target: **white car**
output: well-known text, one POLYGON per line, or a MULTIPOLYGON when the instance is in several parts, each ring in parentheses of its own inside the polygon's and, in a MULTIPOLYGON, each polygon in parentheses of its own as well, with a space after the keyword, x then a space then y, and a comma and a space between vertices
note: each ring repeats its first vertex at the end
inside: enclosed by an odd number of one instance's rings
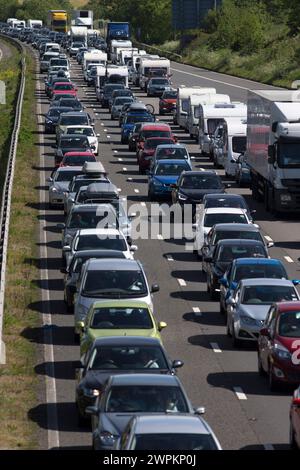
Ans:
POLYGON ((122 232, 117 229, 111 228, 93 228, 91 229, 84 229, 78 230, 70 246, 66 244, 63 248, 63 255, 66 260, 66 266, 68 267, 76 251, 95 250, 109 250, 122 251, 126 259, 133 259, 133 252, 137 251, 137 246, 133 245, 129 247, 126 238, 122 232))
POLYGON ((224 223, 229 223, 250 224, 252 223, 245 209, 225 207, 220 207, 216 208, 208 208, 203 210, 196 224, 195 245, 195 250, 201 257, 201 250, 204 244, 207 235, 213 226, 217 224, 224 223))
POLYGON ((76 134, 88 136, 87 137, 92 150, 95 155, 98 155, 98 146, 99 148, 98 138, 100 134, 96 134, 94 129, 92 126, 86 125, 72 125, 66 127, 65 134, 70 134, 74 135, 76 134))

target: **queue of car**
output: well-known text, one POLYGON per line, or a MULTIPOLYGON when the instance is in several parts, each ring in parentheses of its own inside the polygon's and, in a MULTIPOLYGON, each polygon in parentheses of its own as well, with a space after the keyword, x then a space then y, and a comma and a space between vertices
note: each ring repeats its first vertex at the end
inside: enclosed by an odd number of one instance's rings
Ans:
MULTIPOLYGON (((221 449, 218 439, 202 417, 203 408, 193 408, 175 371, 184 364, 178 359, 170 359, 163 345, 163 333, 166 323, 157 321, 154 294, 160 287, 155 284, 150 286, 142 263, 136 258, 137 248, 131 237, 131 222, 135 215, 125 213, 118 189, 109 178, 101 161, 101 151, 92 120, 79 99, 77 86, 70 78, 71 61, 62 53, 60 44, 48 44, 46 38, 35 43, 41 54, 41 73, 48 72, 44 90, 49 98, 49 110, 45 117, 45 132, 57 135, 52 175, 49 179, 49 206, 63 208, 66 220, 62 228, 62 254, 64 278, 64 296, 68 311, 74 312, 74 340, 80 343, 81 367, 77 370, 76 401, 79 426, 91 424, 93 449, 221 449)), ((121 143, 136 153, 139 172, 148 174, 148 196, 150 201, 164 199, 180 205, 191 204, 195 232, 194 253, 203 261, 201 266, 207 277, 207 289, 212 299, 220 301, 220 312, 225 318, 224 333, 231 337, 234 349, 250 342, 258 345, 258 374, 267 376, 271 391, 285 384, 296 386, 300 384, 300 365, 292 363, 293 343, 300 339, 300 298, 296 287, 298 280, 290 280, 280 260, 271 258, 271 242, 267 243, 243 197, 226 193, 230 185, 225 185, 216 171, 194 170, 192 158, 184 145, 179 143, 170 126, 156 121, 153 106, 138 102, 133 89, 127 86, 129 74, 125 77, 117 72, 103 80, 102 69, 106 64, 96 64, 89 69, 96 71, 91 80, 102 108, 110 109, 112 119, 119 119, 121 143)), ((240 163, 239 182, 248 181, 242 159, 236 160, 245 147, 244 122, 245 105, 220 102, 215 98, 202 116, 208 127, 209 146, 216 164, 222 160, 217 153, 224 145, 225 136, 230 136, 231 147, 230 162, 236 169, 240 163), (227 118, 230 109, 237 113, 232 122, 227 118), (212 108, 215 117, 212 123, 207 117, 212 108), (238 122, 238 130, 230 132, 238 122)), ((182 97, 208 94, 206 89, 173 90, 168 71, 159 68, 157 58, 144 59, 157 62, 153 72, 134 80, 149 96, 159 96, 159 114, 173 113, 175 123, 187 122, 187 113, 182 107, 182 97)), ((292 447, 300 447, 300 388, 294 392, 290 412, 290 442, 292 447)), ((81 64, 92 48, 79 47, 70 54, 81 64)), ((225 162, 226 173, 232 174, 230 165, 225 162)))

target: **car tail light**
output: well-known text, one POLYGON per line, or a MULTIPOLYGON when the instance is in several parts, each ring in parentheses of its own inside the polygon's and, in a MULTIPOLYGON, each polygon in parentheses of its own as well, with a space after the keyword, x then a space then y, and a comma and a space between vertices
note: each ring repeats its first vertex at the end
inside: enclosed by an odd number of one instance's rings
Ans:
POLYGON ((294 406, 300 406, 300 397, 295 398, 294 396, 292 403, 294 406))

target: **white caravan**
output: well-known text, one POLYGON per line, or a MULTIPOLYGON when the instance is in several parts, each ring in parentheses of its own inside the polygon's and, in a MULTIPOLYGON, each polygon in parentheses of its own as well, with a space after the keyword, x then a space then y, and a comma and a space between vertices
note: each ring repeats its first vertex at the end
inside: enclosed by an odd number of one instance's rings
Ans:
POLYGON ((196 109, 201 105, 219 103, 230 103, 230 99, 229 95, 222 94, 218 94, 216 92, 212 93, 198 94, 200 93, 190 95, 188 99, 188 103, 187 120, 186 129, 189 133, 191 137, 196 139, 198 143, 199 131, 199 117, 196 117, 196 109))
POLYGON ((189 97, 193 95, 197 95, 210 94, 216 93, 216 88, 209 88, 201 87, 197 86, 189 87, 182 86, 177 88, 177 97, 176 114, 174 114, 174 123, 177 124, 182 128, 186 129, 187 124, 187 120, 189 105, 189 97))

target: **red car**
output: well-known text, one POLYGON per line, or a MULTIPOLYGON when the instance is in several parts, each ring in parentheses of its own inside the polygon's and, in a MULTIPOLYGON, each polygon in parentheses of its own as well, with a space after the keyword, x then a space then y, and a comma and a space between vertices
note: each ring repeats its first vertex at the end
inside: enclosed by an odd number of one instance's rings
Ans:
POLYGON ((176 109, 177 97, 177 91, 175 90, 165 90, 159 101, 159 115, 162 115, 166 113, 171 113, 176 109))
POLYGON ((292 400, 290 408, 290 445, 292 449, 300 449, 300 386, 299 388, 295 390, 292 400))
POLYGON ((295 384, 299 385, 300 381, 300 301, 285 302, 273 304, 268 313, 258 338, 258 368, 261 375, 268 374, 270 390, 275 390, 279 384, 295 384))
POLYGON ((92 152, 88 151, 84 152, 67 152, 64 156, 62 162, 60 163, 60 167, 71 166, 79 166, 84 165, 85 162, 93 162, 97 161, 95 156, 92 152))
POLYGON ((66 94, 66 93, 72 96, 77 97, 77 93, 78 89, 76 88, 74 84, 65 82, 56 82, 53 88, 51 96, 52 97, 59 94, 66 94))
POLYGON ((156 123, 147 123, 142 126, 136 139, 136 143, 137 159, 139 151, 143 149, 144 147, 145 140, 151 137, 163 137, 173 139, 177 143, 177 137, 173 135, 171 128, 168 124, 156 123))
POLYGON ((139 167, 139 173, 143 173, 150 168, 153 156, 158 145, 169 144, 173 144, 175 143, 173 138, 161 137, 150 137, 145 140, 143 147, 138 153, 137 159, 139 167))

